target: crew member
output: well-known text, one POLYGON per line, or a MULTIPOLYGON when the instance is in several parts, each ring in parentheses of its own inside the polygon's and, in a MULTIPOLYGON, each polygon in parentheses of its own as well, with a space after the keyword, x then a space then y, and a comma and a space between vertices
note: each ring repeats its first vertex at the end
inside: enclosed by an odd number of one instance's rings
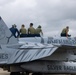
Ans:
POLYGON ((10 28, 10 30, 15 38, 19 37, 19 33, 18 29, 17 29, 15 24, 11 26, 13 27, 10 28))
POLYGON ((33 27, 33 23, 30 23, 30 27, 28 29, 28 37, 34 37, 35 35, 35 28, 33 27))
POLYGON ((63 29, 61 33, 61 37, 69 37, 72 36, 68 34, 69 30, 69 26, 67 26, 67 27, 63 29))
POLYGON ((20 30, 20 37, 27 37, 25 25, 23 23, 20 30))
POLYGON ((40 32, 42 36, 43 34, 40 24, 36 29, 35 36, 40 37, 40 32))

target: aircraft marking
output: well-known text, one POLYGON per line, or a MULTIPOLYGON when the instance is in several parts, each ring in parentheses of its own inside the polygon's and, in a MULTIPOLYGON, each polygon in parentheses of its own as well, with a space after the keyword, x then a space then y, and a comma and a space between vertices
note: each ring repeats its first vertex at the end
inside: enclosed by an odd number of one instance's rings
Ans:
POLYGON ((54 43, 55 44, 68 45, 76 45, 76 39, 68 39, 70 38, 66 39, 60 39, 48 38, 47 44, 48 43, 49 44, 53 43, 52 44, 54 43))
POLYGON ((8 54, 2 53, 0 53, 0 59, 8 59, 8 54))
POLYGON ((57 48, 58 47, 51 47, 53 48, 41 49, 37 49, 33 50, 32 48, 30 49, 23 50, 25 49, 21 50, 19 50, 15 53, 13 57, 14 57, 14 60, 10 60, 11 63, 23 62, 32 61, 43 57, 51 55, 57 48))
POLYGON ((53 71, 66 71, 64 70, 69 71, 76 71, 76 66, 71 66, 59 65, 47 65, 47 69, 53 71))

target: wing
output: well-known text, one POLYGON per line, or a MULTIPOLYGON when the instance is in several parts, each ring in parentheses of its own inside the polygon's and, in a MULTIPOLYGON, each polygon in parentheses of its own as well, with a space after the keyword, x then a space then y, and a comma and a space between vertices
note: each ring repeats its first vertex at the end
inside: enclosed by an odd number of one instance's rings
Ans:
POLYGON ((38 59, 44 58, 50 56, 57 51, 62 51, 60 52, 67 50, 76 48, 73 46, 67 46, 55 45, 47 44, 49 45, 45 45, 41 44, 43 45, 39 44, 40 45, 36 44, 35 43, 35 47, 34 44, 29 44, 31 45, 26 46, 28 45, 22 45, 20 48, 20 50, 15 50, 15 53, 14 51, 13 55, 8 62, 9 63, 18 63, 27 62, 35 60, 40 60, 38 59))
POLYGON ((16 63, 27 62, 31 61, 36 60, 50 56, 55 52, 61 50, 59 51, 63 50, 66 50, 76 48, 73 46, 67 46, 59 45, 45 44, 38 44, 40 43, 35 44, 31 43, 32 44, 25 45, 27 44, 20 46, 19 50, 15 50, 15 51, 12 56, 9 60, 8 63, 16 63), (67 49, 65 49, 65 48, 66 48, 67 49))
POLYGON ((34 47, 31 46, 29 47, 30 46, 26 47, 27 46, 22 47, 24 46, 20 47, 20 50, 16 50, 13 55, 8 62, 9 63, 14 63, 27 62, 40 59, 51 55, 54 54, 52 53, 56 51, 58 47, 53 45, 52 44, 50 48, 50 45, 45 45, 47 46, 43 45, 45 46, 41 45, 37 47, 36 46, 34 47))

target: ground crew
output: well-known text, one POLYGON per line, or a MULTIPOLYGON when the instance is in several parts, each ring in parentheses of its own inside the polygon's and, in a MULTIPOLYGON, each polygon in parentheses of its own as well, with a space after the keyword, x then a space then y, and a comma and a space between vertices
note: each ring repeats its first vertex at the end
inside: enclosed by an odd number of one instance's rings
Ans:
POLYGON ((35 36, 40 37, 40 32, 42 36, 43 34, 40 24, 36 29, 35 36))
POLYGON ((12 33, 12 34, 15 38, 19 37, 20 34, 19 33, 18 29, 17 29, 15 24, 11 26, 13 27, 10 28, 10 30, 12 33))
POLYGON ((28 29, 28 37, 34 37, 35 35, 35 28, 33 27, 33 23, 30 23, 30 27, 28 29))
POLYGON ((69 30, 69 26, 67 26, 67 27, 63 29, 61 33, 61 37, 69 37, 72 36, 68 34, 69 30))
POLYGON ((23 23, 20 30, 20 37, 27 37, 25 25, 23 23))

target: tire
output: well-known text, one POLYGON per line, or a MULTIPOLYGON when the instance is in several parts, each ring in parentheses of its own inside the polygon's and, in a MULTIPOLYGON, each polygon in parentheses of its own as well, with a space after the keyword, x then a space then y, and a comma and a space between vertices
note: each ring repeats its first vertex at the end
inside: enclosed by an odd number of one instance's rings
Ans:
POLYGON ((42 75, 42 73, 34 73, 31 75, 42 75))
POLYGON ((11 72, 10 75, 20 75, 20 72, 11 72))

